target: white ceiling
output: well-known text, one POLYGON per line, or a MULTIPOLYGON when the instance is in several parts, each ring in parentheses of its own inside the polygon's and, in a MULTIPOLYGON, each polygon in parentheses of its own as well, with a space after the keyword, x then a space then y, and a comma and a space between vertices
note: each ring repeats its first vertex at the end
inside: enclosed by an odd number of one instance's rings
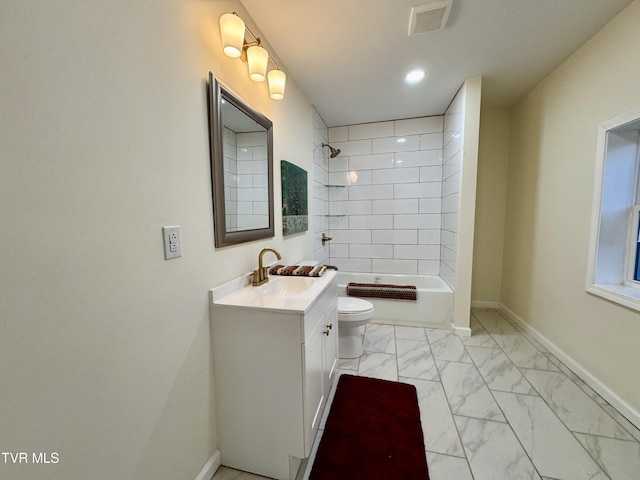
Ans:
POLYGON ((334 126, 442 114, 465 79, 479 75, 483 77, 483 105, 491 107, 510 106, 554 69, 626 6, 632 0, 455 0, 445 30, 408 37, 407 32, 411 6, 423 4, 428 0, 241 0, 287 73, 295 81, 329 126, 334 126), (410 86, 404 82, 405 73, 416 67, 424 68, 428 74, 422 84, 410 86))

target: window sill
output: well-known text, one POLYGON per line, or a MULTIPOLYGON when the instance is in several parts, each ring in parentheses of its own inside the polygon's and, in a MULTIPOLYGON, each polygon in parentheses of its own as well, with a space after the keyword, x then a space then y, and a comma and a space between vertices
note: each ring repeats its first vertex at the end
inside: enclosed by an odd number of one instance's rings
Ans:
POLYGON ((587 287, 587 292, 634 310, 640 311, 640 289, 618 284, 617 285, 611 284, 594 284, 587 287))

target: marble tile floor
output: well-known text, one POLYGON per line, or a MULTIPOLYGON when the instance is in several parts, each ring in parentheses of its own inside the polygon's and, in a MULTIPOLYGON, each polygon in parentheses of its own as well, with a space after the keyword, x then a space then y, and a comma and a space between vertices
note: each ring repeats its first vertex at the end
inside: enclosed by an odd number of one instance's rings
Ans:
MULTIPOLYGON (((340 360, 338 372, 400 381, 415 385, 418 393, 430 480, 520 480, 580 480, 587 479, 640 480, 640 431, 526 332, 494 310, 473 309, 471 317, 472 337, 463 339, 447 331, 369 323, 364 333, 364 355, 357 360, 340 360)), ((212 480, 258 480, 262 477, 221 467, 212 480)), ((307 480, 325 422, 320 427, 309 462, 304 462, 297 480, 307 480)))

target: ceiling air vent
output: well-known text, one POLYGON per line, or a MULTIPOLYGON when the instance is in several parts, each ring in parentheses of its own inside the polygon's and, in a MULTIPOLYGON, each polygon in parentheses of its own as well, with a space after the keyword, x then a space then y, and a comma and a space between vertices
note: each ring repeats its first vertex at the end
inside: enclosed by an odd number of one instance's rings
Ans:
POLYGON ((450 11, 452 0, 433 0, 422 5, 412 7, 410 15, 408 34, 409 36, 421 34, 433 31, 441 30, 445 27, 450 11))

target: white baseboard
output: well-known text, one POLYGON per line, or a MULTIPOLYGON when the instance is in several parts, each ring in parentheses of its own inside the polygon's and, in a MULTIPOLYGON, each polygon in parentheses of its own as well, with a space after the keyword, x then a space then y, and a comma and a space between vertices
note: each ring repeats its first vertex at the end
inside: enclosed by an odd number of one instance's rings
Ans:
POLYGON ((499 309, 501 312, 524 328, 526 332, 532 336, 561 361, 565 365, 585 382, 590 387, 638 428, 640 428, 640 412, 633 407, 620 397, 606 385, 595 377, 564 351, 527 323, 515 313, 501 303, 499 309))
POLYGON ((499 303, 501 302, 489 301, 473 301, 472 299, 471 304, 471 308, 490 309, 499 309, 501 304, 499 303))
POLYGON ((198 475, 195 480, 211 480, 217 470, 221 465, 221 460, 220 451, 217 449, 207 462, 201 471, 198 475))
POLYGON ((467 327, 459 327, 452 323, 451 322, 451 327, 454 334, 457 336, 464 338, 470 338, 471 336, 471 328, 467 327))

